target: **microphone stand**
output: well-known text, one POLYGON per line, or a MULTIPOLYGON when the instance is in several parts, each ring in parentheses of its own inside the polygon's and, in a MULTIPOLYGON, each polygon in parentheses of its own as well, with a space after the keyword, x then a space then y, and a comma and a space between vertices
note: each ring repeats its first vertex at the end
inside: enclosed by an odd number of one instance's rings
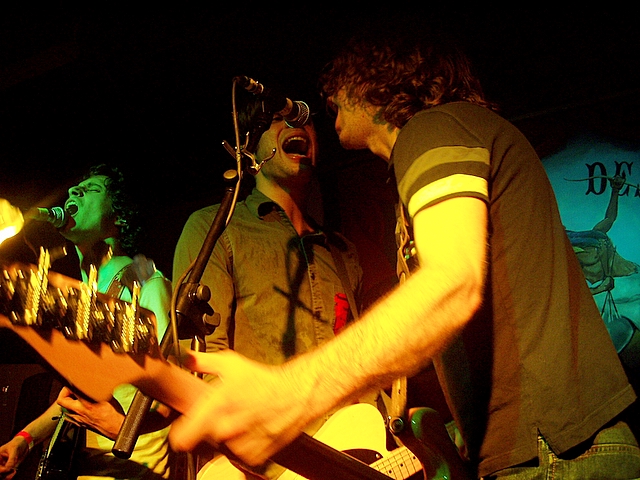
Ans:
MULTIPOLYGON (((199 285, 208 261, 218 239, 226 227, 227 219, 234 205, 234 198, 235 184, 239 181, 237 172, 229 169, 224 175, 227 186, 221 204, 192 268, 187 282, 179 285, 176 312, 178 319, 179 337, 182 339, 194 337, 199 345, 204 345, 204 337, 213 332, 217 325, 204 322, 204 314, 214 314, 213 310, 207 302, 210 298, 210 291, 207 286, 199 285)), ((116 457, 124 459, 130 458, 138 438, 142 424, 154 399, 137 390, 111 451, 116 457)), ((160 350, 165 357, 170 354, 174 345, 173 338, 168 327, 163 336, 160 346, 160 350)))

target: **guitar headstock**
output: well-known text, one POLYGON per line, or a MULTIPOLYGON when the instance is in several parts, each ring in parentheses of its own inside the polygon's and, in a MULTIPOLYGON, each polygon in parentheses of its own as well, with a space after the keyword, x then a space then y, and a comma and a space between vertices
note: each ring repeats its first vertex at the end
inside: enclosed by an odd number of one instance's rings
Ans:
POLYGON ((152 360, 164 363, 159 347, 155 317, 152 312, 138 306, 137 301, 140 288, 134 289, 133 302, 127 302, 98 293, 95 280, 95 269, 90 275, 88 285, 49 270, 48 252, 42 251, 38 265, 13 265, 0 271, 0 327, 11 329, 26 341, 76 390, 89 397, 99 400, 109 399, 115 386, 125 383, 135 383, 149 375, 144 366, 152 360))
POLYGON ((49 260, 47 251, 42 252, 38 266, 18 265, 2 270, 0 278, 0 314, 5 315, 13 325, 33 327, 42 331, 53 330, 60 331, 68 340, 79 340, 94 344, 105 343, 116 353, 148 353, 158 346, 157 333, 154 314, 138 306, 139 286, 134 285, 133 302, 126 302, 97 292, 95 267, 91 269, 88 285, 49 271, 49 260))

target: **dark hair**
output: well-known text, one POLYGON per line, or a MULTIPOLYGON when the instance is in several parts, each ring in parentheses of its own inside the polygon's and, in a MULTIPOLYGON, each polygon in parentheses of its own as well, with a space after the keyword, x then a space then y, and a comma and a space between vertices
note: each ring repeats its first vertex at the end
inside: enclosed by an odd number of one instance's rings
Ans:
POLYGON ((372 105, 381 107, 380 116, 389 123, 401 129, 418 111, 455 101, 465 101, 491 108, 496 107, 485 99, 479 80, 474 76, 469 60, 459 48, 449 39, 442 38, 439 34, 422 34, 413 29, 405 28, 402 32, 387 30, 385 35, 378 30, 352 38, 341 52, 325 67, 320 76, 320 86, 323 96, 328 98, 344 88, 349 101, 356 103, 366 101, 372 105))
POLYGON ((114 166, 110 166, 105 164, 100 164, 91 167, 83 179, 87 180, 89 177, 102 175, 107 177, 105 184, 108 194, 111 200, 113 213, 121 220, 119 227, 119 237, 120 243, 125 252, 130 255, 137 253, 138 243, 138 239, 141 229, 138 222, 139 218, 139 211, 130 193, 124 176, 120 169, 114 166))
POLYGON ((245 134, 253 128, 254 123, 257 119, 258 115, 263 111, 263 107, 261 99, 259 96, 253 95, 246 92, 239 92, 236 98, 236 106, 238 118, 238 124, 241 136, 245 134))

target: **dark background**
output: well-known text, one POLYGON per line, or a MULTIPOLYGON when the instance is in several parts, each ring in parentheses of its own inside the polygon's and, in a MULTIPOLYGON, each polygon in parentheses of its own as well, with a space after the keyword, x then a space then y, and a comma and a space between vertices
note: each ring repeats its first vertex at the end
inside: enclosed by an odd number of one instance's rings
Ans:
MULTIPOLYGON (((250 8, 225 5, 203 7, 191 1, 172 6, 138 6, 116 2, 93 2, 91 7, 72 7, 61 1, 37 2, 4 2, 0 8, 0 196, 21 208, 61 205, 68 190, 91 165, 105 161, 121 166, 135 183, 146 222, 142 250, 170 277, 173 249, 189 213, 220 199, 223 188, 222 173, 236 164, 222 146, 223 139, 234 143, 231 115, 233 77, 245 74, 286 93, 288 97, 311 103, 322 142, 321 186, 327 211, 325 222, 340 229, 357 244, 364 271, 366 300, 373 300, 394 283, 393 185, 387 183, 386 163, 363 152, 345 152, 338 147, 331 123, 318 105, 316 82, 319 71, 355 28, 380 28, 380 21, 420 23, 421 28, 443 27, 463 44, 474 63, 487 94, 527 136, 542 157, 561 150, 573 137, 591 135, 637 149, 640 138, 640 84, 638 19, 636 13, 581 4, 571 12, 555 8, 518 9, 461 7, 407 7, 396 2, 406 15, 400 18, 388 6, 356 10, 347 4, 274 5, 250 8)), ((57 392, 30 352, 2 329, 0 336, 0 383, 3 387, 0 405, 0 443, 47 405, 47 393, 57 392), (19 392, 30 392, 43 403, 39 407, 19 397, 19 392)), ((29 226, 32 243, 61 240, 52 226, 45 224, 29 226)))
POLYGON ((189 212, 220 199, 223 172, 236 165, 221 145, 223 139, 234 143, 231 116, 232 77, 245 74, 284 92, 291 98, 307 100, 314 108, 323 143, 321 178, 328 211, 327 222, 343 229, 359 246, 371 287, 386 282, 393 254, 388 243, 390 191, 383 162, 361 152, 343 152, 336 144, 335 135, 317 102, 316 81, 318 72, 355 28, 380 28, 380 20, 404 21, 408 18, 446 29, 461 42, 473 60, 489 98, 501 104, 502 114, 523 129, 542 157, 561 148, 574 134, 588 132, 618 142, 638 142, 639 47, 636 16, 624 11, 582 8, 569 13, 550 9, 479 9, 456 7, 405 8, 408 17, 398 17, 390 8, 374 7, 359 11, 330 5, 261 7, 203 6, 187 1, 178 6, 145 7, 117 4, 79 8, 52 1, 43 6, 22 2, 0 8, 0 195, 21 208, 60 204, 66 197, 66 191, 90 165, 103 161, 120 164, 135 181, 146 219, 143 251, 169 276, 174 245, 189 212))

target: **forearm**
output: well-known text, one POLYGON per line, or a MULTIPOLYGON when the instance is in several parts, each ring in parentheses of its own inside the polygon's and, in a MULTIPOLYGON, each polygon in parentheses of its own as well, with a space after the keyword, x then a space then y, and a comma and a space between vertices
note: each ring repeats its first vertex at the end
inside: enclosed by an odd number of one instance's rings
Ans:
POLYGON ((61 407, 55 403, 50 405, 46 411, 22 429, 30 434, 34 440, 34 444, 37 444, 51 437, 59 420, 62 413, 61 407))
POLYGON ((31 422, 22 429, 21 434, 17 435, 4 445, 0 454, 0 472, 9 470, 16 467, 28 454, 33 446, 51 437, 54 431, 61 413, 60 407, 54 403, 40 416, 31 422))
POLYGON ((415 242, 421 266, 401 285, 373 306, 363 317, 337 336, 335 340, 285 366, 285 374, 290 376, 293 392, 297 391, 301 406, 292 416, 296 422, 307 422, 339 405, 341 398, 352 402, 368 390, 389 387, 395 379, 411 375, 427 364, 459 334, 481 304, 486 273, 487 239, 487 209, 483 201, 473 198, 460 197, 448 200, 418 212, 413 219, 415 242))
POLYGON ((481 286, 478 280, 467 282, 434 277, 433 272, 423 269, 415 273, 404 285, 377 303, 357 322, 341 333, 337 340, 326 344, 314 354, 301 357, 286 365, 285 374, 304 392, 309 403, 304 409, 303 423, 339 405, 342 398, 353 401, 363 394, 375 388, 386 388, 397 378, 414 374, 448 345, 453 337, 458 334, 479 305, 481 286))

